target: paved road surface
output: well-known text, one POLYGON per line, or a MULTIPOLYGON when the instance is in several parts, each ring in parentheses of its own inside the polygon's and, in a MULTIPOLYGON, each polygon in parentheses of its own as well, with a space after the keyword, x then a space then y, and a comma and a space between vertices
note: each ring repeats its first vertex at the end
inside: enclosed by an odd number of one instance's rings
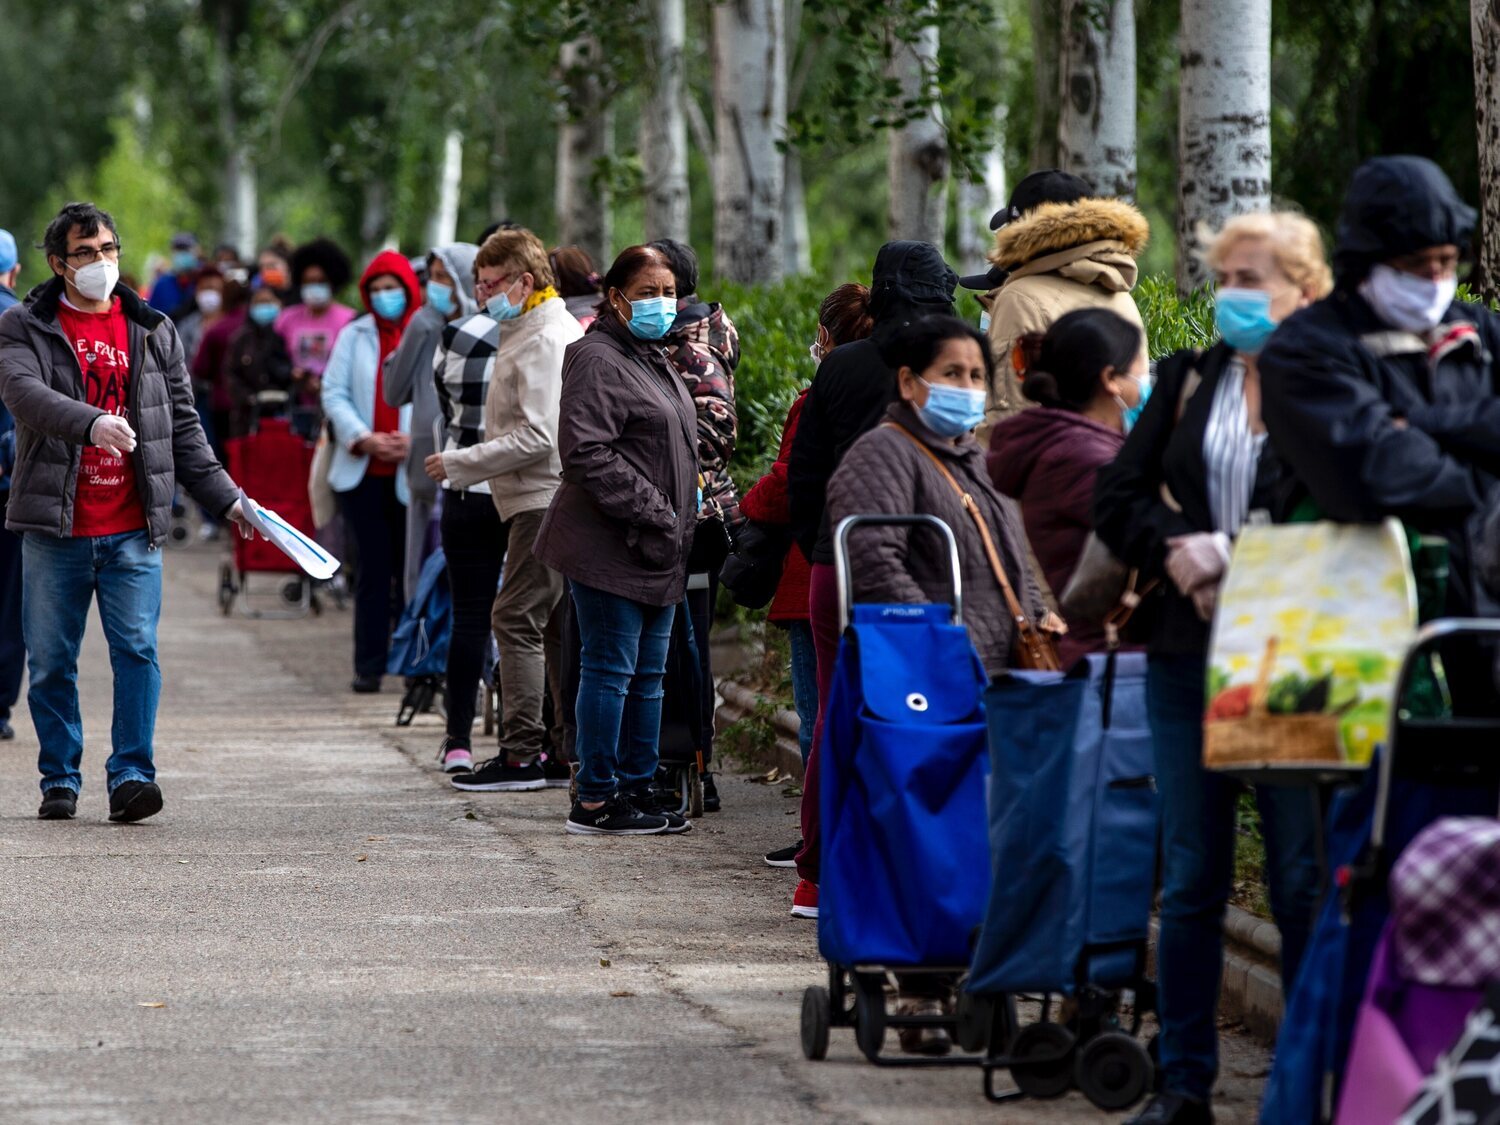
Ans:
MULTIPOLYGON (((727 809, 681 839, 589 840, 564 836, 565 794, 463 795, 448 787, 430 759, 441 729, 430 715, 405 731, 391 725, 397 697, 349 695, 349 614, 282 623, 220 618, 213 604, 214 552, 170 553, 161 646, 165 680, 157 747, 165 813, 139 826, 108 825, 102 785, 110 700, 107 654, 96 626, 89 637, 81 679, 89 742, 79 820, 69 823, 35 821, 35 742, 22 708, 17 742, 0 746, 0 936, 7 968, 0 1012, 0 1121, 32 1123, 385 1122, 1060 1122, 1109 1120, 1078 1098, 995 1109, 984 1104, 976 1070, 880 1072, 858 1060, 850 1034, 837 1032, 828 1062, 802 1061, 795 1036, 800 990, 821 978, 810 925, 786 917, 790 873, 764 868, 758 855, 793 838, 795 801, 731 775, 721 784, 727 809)), ((1231 1042, 1220 1121, 1248 1123, 1266 1056, 1239 1040, 1231 1042)))

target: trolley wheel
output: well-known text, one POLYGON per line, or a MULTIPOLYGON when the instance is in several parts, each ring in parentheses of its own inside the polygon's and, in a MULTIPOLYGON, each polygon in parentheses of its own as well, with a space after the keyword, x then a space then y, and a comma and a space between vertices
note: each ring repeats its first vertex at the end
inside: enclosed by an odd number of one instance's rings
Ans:
POLYGON ((702 777, 695 765, 689 765, 683 769, 683 783, 685 790, 687 814, 690 818, 701 818, 704 814, 704 795, 702 777))
POLYGON ((231 563, 223 562, 220 568, 217 600, 222 615, 228 616, 231 612, 236 592, 233 569, 231 563))
POLYGON ((984 1051, 988 1046, 994 1014, 994 1001, 988 997, 978 996, 960 989, 955 1006, 955 1041, 962 1051, 973 1053, 984 1051))
POLYGON ((288 605, 297 605, 301 603, 303 595, 303 580, 299 578, 293 578, 284 582, 281 587, 280 594, 282 601, 288 605))
POLYGON ((862 1053, 872 1062, 877 1060, 884 1046, 887 1021, 884 982, 880 976, 869 974, 855 974, 855 1021, 856 1043, 862 1053))
POLYGON ((1019 1089, 1028 1097, 1043 1099, 1059 1097, 1071 1087, 1073 1075, 1073 1052, 1076 1041, 1074 1035, 1062 1025, 1050 1021, 1030 1024, 1018 1033, 1010 1048, 1012 1078, 1019 1089), (1037 1057, 1037 1062, 1027 1061, 1037 1057))
POLYGON ((1151 1089, 1154 1070, 1147 1048, 1134 1038, 1120 1031, 1106 1031, 1089 1040, 1076 1054, 1075 1077, 1078 1087, 1095 1106, 1105 1111, 1120 1111, 1134 1105, 1151 1089))
POLYGON ((805 990, 802 1003, 800 1033, 802 1050, 805 1058, 816 1061, 826 1058, 829 1043, 831 1016, 831 1002, 828 990, 821 986, 810 986, 805 990))

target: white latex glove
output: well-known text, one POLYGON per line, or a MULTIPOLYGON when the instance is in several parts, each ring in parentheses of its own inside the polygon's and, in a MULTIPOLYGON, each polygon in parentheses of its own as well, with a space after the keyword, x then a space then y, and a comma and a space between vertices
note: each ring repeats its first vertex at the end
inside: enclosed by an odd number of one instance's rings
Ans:
POLYGON ((1167 574, 1183 595, 1191 595, 1205 585, 1216 585, 1227 569, 1230 560, 1229 539, 1225 534, 1217 533, 1198 533, 1168 539, 1166 565, 1167 574))
POLYGON ((99 416, 92 425, 89 437, 90 444, 97 446, 112 456, 122 457, 134 450, 136 446, 136 434, 124 419, 115 415, 104 414, 99 416))
POLYGON ((1190 596, 1195 610, 1202 621, 1211 622, 1216 605, 1218 585, 1217 583, 1210 583, 1200 587, 1190 596))
POLYGON ((256 533, 246 517, 245 517, 241 501, 236 499, 226 514, 227 518, 235 524, 244 539, 253 539, 256 533))

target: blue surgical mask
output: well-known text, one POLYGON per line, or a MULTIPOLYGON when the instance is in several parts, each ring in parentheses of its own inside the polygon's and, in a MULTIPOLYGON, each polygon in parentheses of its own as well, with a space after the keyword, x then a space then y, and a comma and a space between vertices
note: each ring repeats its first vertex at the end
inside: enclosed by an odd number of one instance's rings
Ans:
POLYGON ((390 321, 399 320, 406 310, 408 301, 406 292, 399 288, 378 291, 370 294, 369 298, 371 309, 377 317, 390 321))
POLYGON ((436 311, 446 317, 452 315, 456 308, 455 295, 453 286, 430 279, 426 284, 425 291, 428 304, 436 311))
POLYGON ((486 302, 486 311, 490 316, 499 321, 507 321, 520 316, 523 310, 521 306, 511 302, 509 295, 510 288, 514 288, 514 282, 512 286, 489 297, 486 302))
POLYGON ((632 315, 628 323, 629 331, 638 338, 648 340, 658 340, 665 336, 676 318, 677 312, 676 298, 671 297, 655 297, 631 302, 632 315))
POLYGON ((308 283, 301 286, 300 295, 304 304, 315 307, 328 306, 332 301, 332 287, 326 283, 308 283))
POLYGON ((1224 341, 1236 350, 1248 354, 1258 354, 1279 323, 1270 314, 1271 294, 1263 290, 1239 288, 1224 288, 1217 291, 1215 302, 1215 319, 1217 327, 1224 341))
POLYGON ((172 262, 175 273, 184 273, 196 270, 200 264, 196 252, 185 250, 180 250, 172 252, 172 262))
POLYGON ((249 306, 248 315, 252 322, 263 327, 271 325, 276 319, 280 311, 279 305, 267 303, 256 303, 249 306))
POLYGON ((1139 420, 1151 395, 1154 383, 1143 379, 1136 379, 1139 389, 1138 402, 1133 406, 1124 406, 1123 411, 1123 422, 1124 430, 1128 433, 1136 424, 1139 420))
POLYGON ((957 438, 979 426, 985 419, 986 395, 983 390, 972 390, 940 384, 933 384, 920 380, 930 389, 926 405, 913 407, 923 424, 936 435, 947 438, 957 438))

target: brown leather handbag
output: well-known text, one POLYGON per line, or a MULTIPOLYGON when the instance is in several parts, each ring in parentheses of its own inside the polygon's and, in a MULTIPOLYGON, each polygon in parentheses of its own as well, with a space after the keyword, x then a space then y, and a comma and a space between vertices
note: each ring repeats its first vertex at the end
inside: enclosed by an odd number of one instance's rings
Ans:
POLYGON ((961 499, 962 505, 972 519, 978 531, 990 565, 1014 622, 1016 631, 1014 649, 1016 666, 1022 670, 1060 671, 1062 666, 1053 638, 1030 622, 1009 581, 985 519, 972 495, 962 487, 947 467, 922 441, 898 423, 886 422, 887 426, 900 432, 930 459, 961 499))

